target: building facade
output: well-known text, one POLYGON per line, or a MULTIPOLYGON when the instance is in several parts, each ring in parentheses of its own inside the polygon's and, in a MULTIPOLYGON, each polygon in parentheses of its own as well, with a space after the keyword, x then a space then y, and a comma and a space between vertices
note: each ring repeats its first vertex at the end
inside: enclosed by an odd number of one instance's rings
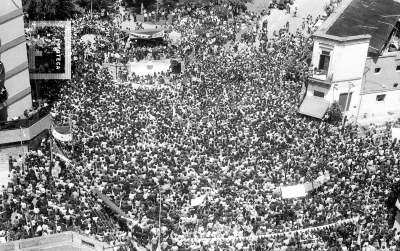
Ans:
POLYGON ((23 19, 22 0, 2 0, 0 10, 0 60, 2 63, 3 79, 0 84, 0 88, 5 88, 7 95, 0 101, 0 121, 6 121, 19 116, 23 115, 24 110, 32 107, 31 89, 29 75, 26 42, 23 19))
MULTIPOLYGON (((400 112, 400 58, 399 34, 400 24, 399 20, 400 2, 393 0, 385 0, 379 1, 367 0, 371 4, 365 4, 365 0, 343 0, 331 15, 318 29, 313 35, 314 39, 314 44, 312 60, 312 69, 304 102, 309 102, 311 97, 324 99, 329 102, 338 101, 340 106, 348 118, 359 122, 364 119, 400 112)), ((302 112, 302 106, 298 112, 302 112)))

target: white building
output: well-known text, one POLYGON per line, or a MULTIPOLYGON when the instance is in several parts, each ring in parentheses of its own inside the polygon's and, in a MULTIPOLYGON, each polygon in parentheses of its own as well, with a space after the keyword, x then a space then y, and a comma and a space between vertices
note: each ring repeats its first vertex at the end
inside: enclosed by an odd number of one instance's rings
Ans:
POLYGON ((306 97, 298 112, 308 115, 321 118, 329 104, 336 99, 349 118, 356 119, 360 122, 368 118, 376 118, 390 114, 400 112, 400 54, 399 37, 400 21, 400 2, 396 0, 343 0, 331 15, 318 29, 314 34, 314 44, 312 60, 313 73, 309 78, 306 97))
POLYGON ((0 122, 10 120, 14 117, 22 116, 25 109, 28 109, 32 107, 31 87, 29 78, 28 63, 26 45, 26 39, 24 30, 22 0, 1 0, 0 15, 0 60, 2 64, 0 71, 0 88, 3 87, 7 90, 8 96, 5 100, 1 100, 0 105, 0 122))

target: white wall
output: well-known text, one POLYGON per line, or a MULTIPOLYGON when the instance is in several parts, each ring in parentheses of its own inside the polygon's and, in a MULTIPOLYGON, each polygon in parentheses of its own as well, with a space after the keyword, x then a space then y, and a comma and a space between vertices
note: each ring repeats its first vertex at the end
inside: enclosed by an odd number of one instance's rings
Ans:
POLYGON ((8 114, 8 120, 10 120, 14 117, 22 116, 25 109, 33 108, 32 107, 32 98, 30 94, 29 94, 18 101, 12 104, 5 108, 3 109, 9 109, 7 110, 8 114))
MULTIPOLYGON (((23 21, 23 17, 21 16, 20 16, 0 25, 0 34, 1 44, 3 45, 8 42, 20 36, 25 34, 23 21)), ((3 0, 0 0, 0 7, 2 3, 1 1, 3 0)), ((2 8, 1 6, 0 9, 2 8)))
MULTIPOLYGON (((324 99, 330 102, 331 103, 335 100, 339 101, 339 98, 340 94, 344 93, 348 93, 349 89, 349 82, 345 81, 346 82, 337 82, 332 84, 332 86, 336 84, 337 84, 336 89, 332 88, 328 89, 317 85, 309 85, 307 91, 307 96, 314 96, 314 91, 317 91, 325 93, 324 99)), ((352 115, 356 116, 359 104, 359 96, 361 88, 361 84, 362 80, 358 80, 356 81, 349 81, 355 86, 350 89, 350 91, 352 94, 352 98, 349 104, 349 109, 347 113, 347 115, 352 116, 352 115)))
POLYGON ((6 51, 1 54, 2 61, 4 65, 5 69, 6 72, 11 70, 16 67, 22 64, 28 60, 27 57, 26 43, 24 42, 6 51))
POLYGON ((8 92, 9 96, 9 97, 13 96, 17 94, 23 90, 30 86, 29 75, 29 73, 27 69, 14 76, 5 81, 5 86, 8 92))
POLYGON ((394 112, 400 110, 400 90, 392 90, 394 91, 379 92, 364 94, 362 98, 360 112, 358 117, 362 117, 364 113, 367 113, 367 117, 376 116, 388 115, 388 112, 394 112), (381 94, 386 94, 385 100, 380 102, 376 101, 376 96, 381 94))
POLYGON ((324 45, 333 46, 333 49, 330 55, 330 61, 328 73, 328 76, 333 74, 333 81, 339 81, 348 79, 361 78, 364 70, 366 61, 369 43, 369 39, 360 40, 345 42, 340 42, 317 37, 314 42, 313 54, 312 63, 314 68, 318 67, 321 53, 322 53, 324 45))
POLYGON ((362 78, 363 73, 365 66, 369 43, 361 43, 353 44, 343 43, 339 45, 336 45, 333 51, 333 57, 331 57, 330 68, 328 74, 333 74, 333 81, 339 81, 349 79, 362 78))
POLYGON ((22 8, 22 0, 2 0, 0 1, 1 5, 0 12, 0 16, 2 16, 6 14, 19 8, 22 8))

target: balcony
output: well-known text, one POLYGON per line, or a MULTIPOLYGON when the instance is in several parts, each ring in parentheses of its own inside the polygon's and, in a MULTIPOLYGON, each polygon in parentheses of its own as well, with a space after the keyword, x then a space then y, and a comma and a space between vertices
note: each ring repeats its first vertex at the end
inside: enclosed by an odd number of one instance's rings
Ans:
POLYGON ((318 70, 320 71, 314 71, 310 77, 309 76, 309 81, 312 82, 314 83, 312 84, 322 85, 325 87, 330 87, 331 83, 331 78, 328 77, 327 71, 323 70, 318 70))
POLYGON ((49 128, 51 124, 52 119, 50 114, 43 114, 37 113, 29 118, 10 121, 0 122, 0 144, 6 144, 23 141, 29 141, 45 130, 49 128))

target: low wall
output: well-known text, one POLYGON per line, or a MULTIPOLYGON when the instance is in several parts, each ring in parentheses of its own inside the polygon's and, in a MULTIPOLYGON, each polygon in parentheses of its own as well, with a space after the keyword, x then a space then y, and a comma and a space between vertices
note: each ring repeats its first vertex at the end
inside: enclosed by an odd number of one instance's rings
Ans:
POLYGON ((28 250, 38 250, 55 251, 68 249, 69 250, 88 250, 98 251, 103 250, 110 247, 107 243, 103 243, 95 240, 89 237, 78 234, 74 232, 68 231, 68 232, 40 237, 22 240, 0 244, 0 251, 28 250))

